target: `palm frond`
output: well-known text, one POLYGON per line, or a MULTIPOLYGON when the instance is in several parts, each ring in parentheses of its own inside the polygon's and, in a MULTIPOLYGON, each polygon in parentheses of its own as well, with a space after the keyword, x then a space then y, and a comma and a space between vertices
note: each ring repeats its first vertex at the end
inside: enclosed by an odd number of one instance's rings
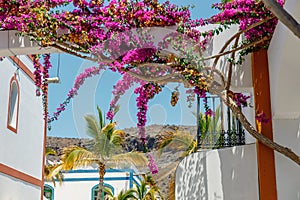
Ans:
POLYGON ((99 160, 95 155, 94 153, 87 150, 81 147, 76 146, 72 146, 70 147, 64 148, 64 149, 63 153, 61 157, 63 164, 63 170, 70 170, 82 167, 85 167, 90 165, 94 162, 99 161, 99 160))
POLYGON ((105 117, 102 113, 101 109, 97 104, 97 109, 99 120, 99 124, 101 130, 105 125, 105 117))
POLYGON ((94 145, 93 152, 97 155, 101 157, 106 159, 110 159, 111 156, 115 154, 120 153, 122 149, 120 145, 116 145, 111 142, 111 138, 109 139, 106 134, 101 134, 96 138, 98 139, 94 140, 94 145))
POLYGON ((151 188, 146 194, 144 198, 142 199, 145 200, 156 200, 156 197, 155 197, 157 193, 158 192, 154 189, 156 188, 151 188))
POLYGON ((157 146, 158 151, 157 152, 160 157, 162 153, 165 147, 166 147, 173 141, 174 137, 174 135, 175 133, 171 131, 169 131, 165 132, 162 136, 163 137, 158 144, 158 148, 157 146))
POLYGON ((175 175, 172 175, 171 179, 169 183, 167 194, 167 199, 170 200, 175 200, 175 175))
POLYGON ((44 176, 45 174, 45 180, 48 181, 52 181, 52 182, 55 188, 56 184, 56 180, 57 181, 61 184, 63 180, 64 177, 62 171, 62 164, 58 164, 56 165, 52 165, 48 166, 50 165, 45 166, 45 171, 44 176))
POLYGON ((114 113, 115 115, 119 112, 120 108, 120 105, 116 105, 114 109, 114 113))
POLYGON ((220 106, 218 106, 215 111, 214 114, 214 116, 212 117, 210 117, 209 122, 209 132, 211 133, 215 133, 216 131, 220 131, 221 129, 220 111, 220 106))
POLYGON ((193 144, 194 140, 192 135, 188 132, 176 131, 175 132, 171 132, 167 133, 167 136, 162 139, 158 145, 158 154, 160 155, 162 154, 163 150, 166 150, 185 151, 189 150, 193 144))
POLYGON ((97 121, 97 120, 94 115, 87 115, 83 117, 85 118, 87 125, 87 134, 93 138, 95 138, 99 135, 100 131, 101 130, 97 121))
POLYGON ((101 129, 101 133, 105 134, 108 138, 110 140, 112 134, 116 125, 116 123, 114 122, 112 123, 110 123, 106 125, 106 126, 101 129))
POLYGON ((118 194, 117 199, 120 200, 126 200, 130 199, 134 200, 138 200, 139 199, 135 196, 136 192, 134 189, 130 189, 125 191, 123 190, 118 194))
POLYGON ((46 147, 45 156, 52 155, 56 156, 57 154, 55 150, 49 147, 46 147))
POLYGON ((112 199, 114 195, 113 194, 111 188, 110 188, 106 186, 105 187, 104 185, 103 190, 106 195, 105 194, 105 199, 108 198, 112 199))
POLYGON ((125 134, 124 131, 120 130, 113 130, 110 140, 111 143, 115 145, 119 146, 123 144, 124 144, 124 138, 125 134))
POLYGON ((138 198, 138 199, 143 200, 147 193, 147 190, 145 180, 143 180, 140 182, 140 186, 136 185, 136 191, 138 198))
POLYGON ((183 158, 197 151, 198 147, 197 141, 195 140, 193 140, 188 148, 182 153, 180 157, 183 158))

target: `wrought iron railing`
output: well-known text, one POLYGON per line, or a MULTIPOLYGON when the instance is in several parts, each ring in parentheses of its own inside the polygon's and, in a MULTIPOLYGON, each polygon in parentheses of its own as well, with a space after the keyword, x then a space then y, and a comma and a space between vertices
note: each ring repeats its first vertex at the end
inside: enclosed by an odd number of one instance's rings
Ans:
POLYGON ((212 149, 216 149, 220 148, 236 146, 245 144, 245 134, 244 130, 237 131, 235 130, 233 131, 222 131, 211 133, 206 134, 204 137, 202 136, 200 144, 200 148, 203 149, 208 149, 206 148, 212 149))
POLYGON ((206 103, 215 114, 210 117, 201 115, 204 111, 204 109, 201 109, 200 99, 197 98, 198 105, 197 106, 198 110, 197 114, 199 114, 198 120, 199 120, 197 131, 198 147, 201 149, 208 149, 206 148, 214 149, 219 148, 236 146, 245 144, 245 132, 241 124, 237 118, 233 114, 229 108, 224 105, 220 99, 216 96, 209 96, 205 98, 206 103))

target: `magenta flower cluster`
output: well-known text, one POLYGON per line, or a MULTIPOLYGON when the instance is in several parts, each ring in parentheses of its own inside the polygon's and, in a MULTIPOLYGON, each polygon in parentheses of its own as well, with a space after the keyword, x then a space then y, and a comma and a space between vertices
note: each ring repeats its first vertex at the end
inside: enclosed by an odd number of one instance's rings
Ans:
POLYGON ((34 68, 35 70, 34 69, 35 84, 37 88, 36 91, 36 96, 40 96, 41 95, 40 91, 42 87, 42 70, 43 68, 40 62, 39 61, 39 56, 34 55, 33 58, 34 58, 33 61, 34 68))
POLYGON ((241 106, 246 107, 248 104, 247 100, 251 97, 246 95, 245 95, 241 93, 235 93, 233 97, 233 99, 238 106, 241 106))
POLYGON ((268 123, 271 119, 267 117, 265 113, 263 112, 261 112, 257 114, 255 118, 257 121, 263 124, 264 124, 268 123))
MULTIPOLYGON (((113 92, 114 96, 110 103, 110 109, 106 117, 112 120, 114 116, 114 110, 120 97, 136 82, 140 85, 134 92, 139 95, 136 100, 138 111, 137 115, 138 121, 139 135, 143 144, 146 144, 145 126, 147 121, 146 115, 149 101, 159 91, 156 85, 138 80, 134 78, 126 72, 130 71, 145 76, 151 75, 156 77, 173 72, 168 69, 149 68, 137 69, 135 63, 149 62, 158 63, 174 62, 174 58, 159 57, 158 54, 161 49, 168 48, 170 44, 176 45, 175 50, 181 53, 186 53, 189 46, 181 41, 190 40, 194 42, 195 46, 203 49, 214 34, 218 34, 222 28, 201 33, 196 27, 212 23, 226 26, 237 23, 242 31, 253 24, 273 16, 271 12, 265 8, 261 1, 253 0, 236 0, 213 5, 221 12, 207 20, 200 19, 196 20, 190 20, 190 11, 185 7, 181 8, 168 2, 161 3, 157 1, 135 0, 111 0, 105 6, 104 1, 92 0, 42 0, 26 1, 20 0, 8 1, 0 0, 0 30, 17 30, 23 33, 28 34, 40 42, 42 46, 50 46, 58 43, 65 44, 78 51, 99 56, 99 60, 106 59, 114 60, 113 62, 99 63, 99 67, 92 67, 87 69, 76 78, 73 86, 64 102, 60 104, 53 116, 48 118, 49 124, 58 118, 61 112, 65 110, 71 99, 75 97, 86 79, 99 74, 103 66, 121 74, 122 78, 115 86, 113 92), (145 27, 154 27, 156 26, 162 27, 171 26, 176 26, 176 32, 166 36, 157 49, 151 39, 151 35, 144 30, 141 39, 129 30, 145 27), (74 3, 74 10, 53 12, 57 7, 74 3), (178 40, 183 34, 186 38, 178 40)), ((44 55, 43 67, 39 62, 38 57, 34 58, 35 78, 35 83, 37 87, 37 95, 42 91, 45 117, 48 116, 47 105, 47 93, 48 85, 46 80, 49 76, 49 69, 51 65, 49 55, 44 55)), ((274 18, 244 33, 248 41, 252 41, 272 35, 278 19, 274 18)), ((189 91, 189 100, 193 100, 196 93, 203 99, 205 106, 205 114, 212 117, 214 113, 208 106, 205 90, 196 87, 189 91)), ((233 98, 238 106, 247 106, 247 96, 237 92, 233 98)), ((197 86, 199 78, 190 73, 184 76, 192 86, 197 86)), ((152 156, 148 152, 149 166, 153 174, 158 171, 152 156)), ((263 114, 257 116, 257 120, 265 122, 263 114)), ((186 62, 176 70, 183 72, 186 62)), ((277 1, 283 6, 283 0, 277 1)))
POLYGON ((137 116, 138 120, 137 126, 139 129, 139 135, 140 139, 144 145, 146 142, 146 138, 145 127, 147 120, 146 115, 148 108, 147 104, 148 104, 149 99, 149 95, 154 91, 151 85, 149 86, 149 90, 147 84, 144 85, 141 85, 141 86, 135 89, 134 93, 139 95, 138 96, 136 99, 137 106, 138 110, 137 116))
POLYGON ((114 109, 117 105, 117 103, 122 95, 124 95, 127 90, 132 86, 134 82, 134 78, 128 74, 126 73, 125 73, 122 78, 122 79, 117 82, 113 87, 113 92, 112 90, 113 98, 110 103, 110 109, 107 113, 106 115, 107 119, 112 120, 114 116, 114 109))
MULTIPOLYGON (((253 0, 236 0, 223 3, 219 3, 212 5, 221 11, 221 12, 210 18, 209 23, 221 23, 229 25, 232 24, 239 24, 239 29, 243 30, 252 25, 267 18, 272 16, 272 14, 264 5, 261 1, 253 0)), ((251 41, 257 40, 257 38, 270 37, 274 31, 275 28, 278 21, 276 17, 275 19, 269 20, 261 25, 251 29, 245 32, 246 38, 251 41)), ((278 3, 283 7, 283 0, 278 0, 278 3)))
POLYGON ((148 161, 148 167, 150 170, 152 174, 154 174, 158 173, 158 168, 153 157, 150 153, 147 153, 148 161))
POLYGON ((200 98, 205 98, 206 96, 207 91, 203 89, 198 88, 200 87, 195 87, 194 89, 194 93, 198 95, 199 95, 200 98))

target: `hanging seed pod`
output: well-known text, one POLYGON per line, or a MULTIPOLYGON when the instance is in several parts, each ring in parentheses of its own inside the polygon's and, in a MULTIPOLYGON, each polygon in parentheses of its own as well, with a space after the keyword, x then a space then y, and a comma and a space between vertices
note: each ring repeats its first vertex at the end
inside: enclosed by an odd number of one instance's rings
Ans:
POLYGON ((156 94, 157 94, 162 91, 162 89, 160 85, 156 84, 155 85, 155 89, 154 90, 156 94))
POLYGON ((179 94, 181 94, 177 91, 173 91, 172 94, 170 104, 173 106, 175 106, 177 103, 179 99, 179 94))

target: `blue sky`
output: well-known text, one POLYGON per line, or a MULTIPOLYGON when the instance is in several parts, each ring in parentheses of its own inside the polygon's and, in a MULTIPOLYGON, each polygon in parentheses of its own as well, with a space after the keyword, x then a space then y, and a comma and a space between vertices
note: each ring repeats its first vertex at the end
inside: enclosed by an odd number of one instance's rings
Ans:
MULTIPOLYGON (((106 71, 99 76, 86 80, 86 84, 79 90, 79 95, 74 98, 65 111, 61 113, 59 120, 55 121, 51 124, 52 130, 47 132, 48 136, 69 137, 86 137, 85 132, 85 122, 82 116, 89 114, 96 113, 96 105, 99 105, 106 112, 109 108, 109 103, 112 97, 112 93, 113 85, 121 78, 118 74, 106 71)), ((186 97, 182 87, 180 89, 181 93, 179 102, 174 108, 169 104, 172 91, 178 84, 170 84, 165 87, 164 91, 151 100, 149 104, 148 120, 147 124, 160 124, 195 125, 196 121, 191 112, 195 110, 195 106, 188 108, 186 102, 186 97)), ((61 80, 61 84, 49 84, 49 109, 50 115, 54 112, 60 103, 63 102, 72 86, 77 75, 86 68, 96 65, 90 62, 70 55, 64 54, 60 54, 60 62, 57 54, 52 54, 52 61, 53 67, 50 72, 51 77, 57 76, 58 63, 60 63, 59 72, 59 76, 61 80)), ((115 119, 118 123, 118 128, 132 127, 136 125, 136 114, 137 112, 135 99, 136 97, 133 93, 133 88, 124 95, 120 101, 121 109, 115 119)), ((173 0, 170 2, 179 5, 196 5, 191 11, 192 18, 206 18, 217 12, 211 9, 211 4, 219 1, 215 0, 193 0, 185 1, 173 0)))

